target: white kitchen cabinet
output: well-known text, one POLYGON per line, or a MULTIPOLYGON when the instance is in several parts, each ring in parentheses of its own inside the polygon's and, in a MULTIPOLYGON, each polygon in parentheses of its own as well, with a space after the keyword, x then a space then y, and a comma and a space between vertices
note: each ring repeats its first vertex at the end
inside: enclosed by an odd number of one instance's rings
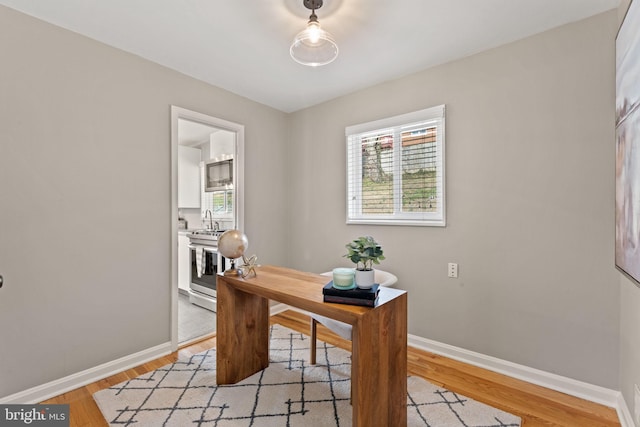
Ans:
POLYGON ((178 208, 200 208, 201 200, 201 174, 200 170, 201 154, 201 150, 197 148, 182 146, 178 146, 178 208))
POLYGON ((186 232, 178 232, 178 283, 179 289, 188 292, 189 288, 191 265, 189 243, 190 242, 186 232))

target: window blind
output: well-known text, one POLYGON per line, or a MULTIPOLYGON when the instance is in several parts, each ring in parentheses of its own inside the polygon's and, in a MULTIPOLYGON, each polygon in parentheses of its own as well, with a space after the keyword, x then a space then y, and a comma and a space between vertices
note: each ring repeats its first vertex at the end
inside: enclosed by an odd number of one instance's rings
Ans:
POLYGON ((347 128, 347 223, 389 223, 423 225, 444 225, 444 105, 434 108, 347 128))

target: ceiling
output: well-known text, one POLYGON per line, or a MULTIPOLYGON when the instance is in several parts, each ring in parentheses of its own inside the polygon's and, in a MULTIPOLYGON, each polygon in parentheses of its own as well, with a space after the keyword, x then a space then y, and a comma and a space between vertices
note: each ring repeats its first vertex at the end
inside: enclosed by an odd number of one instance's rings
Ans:
POLYGON ((463 57, 617 7, 619 0, 324 0, 324 6, 316 12, 321 26, 333 35, 340 49, 339 57, 331 64, 315 68, 302 66, 289 57, 289 46, 294 36, 303 29, 310 14, 299 0, 0 0, 1 4, 150 60, 234 93, 286 112, 292 112, 380 83, 463 57))

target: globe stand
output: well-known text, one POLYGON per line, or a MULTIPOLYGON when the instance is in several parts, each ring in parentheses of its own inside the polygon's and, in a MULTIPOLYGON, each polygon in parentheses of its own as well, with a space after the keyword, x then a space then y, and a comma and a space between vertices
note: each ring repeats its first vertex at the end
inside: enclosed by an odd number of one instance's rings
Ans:
POLYGON ((230 268, 224 271, 224 276, 238 276, 240 275, 240 271, 236 269, 235 263, 235 259, 230 259, 231 264, 230 268))

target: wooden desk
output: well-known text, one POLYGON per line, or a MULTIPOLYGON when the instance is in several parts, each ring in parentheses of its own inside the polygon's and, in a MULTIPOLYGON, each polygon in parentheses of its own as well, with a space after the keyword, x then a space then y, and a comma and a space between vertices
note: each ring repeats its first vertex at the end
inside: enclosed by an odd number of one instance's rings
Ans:
POLYGON ((350 324, 353 328, 352 351, 352 388, 353 426, 407 426, 407 293, 398 289, 380 288, 379 303, 373 308, 323 302, 322 286, 327 283, 327 277, 275 266, 262 266, 257 269, 257 277, 247 278, 217 275, 217 384, 233 384, 269 366, 269 299, 350 324))

